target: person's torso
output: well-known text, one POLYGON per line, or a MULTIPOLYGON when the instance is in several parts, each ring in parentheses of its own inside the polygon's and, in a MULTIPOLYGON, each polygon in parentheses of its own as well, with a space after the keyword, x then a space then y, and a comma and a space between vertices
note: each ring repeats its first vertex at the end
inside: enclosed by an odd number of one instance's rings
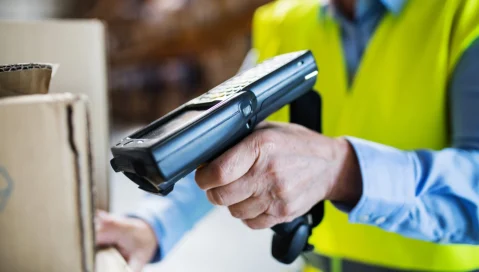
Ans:
MULTIPOLYGON (((315 88, 321 94, 323 101, 323 130, 325 135, 336 136, 349 135, 407 150, 424 148, 441 149, 448 145, 447 95, 446 91, 450 74, 467 41, 465 26, 457 25, 460 21, 456 16, 467 16, 459 10, 464 6, 464 1, 408 1, 399 17, 386 12, 370 40, 352 82, 349 87, 338 25, 328 14, 319 13, 319 1, 314 0, 298 1, 279 1, 259 9, 254 22, 253 44, 260 54, 260 59, 287 52, 309 49, 313 52, 320 70, 315 88)), ((479 268, 479 247, 460 245, 443 245, 406 238, 396 234, 386 232, 372 226, 348 224, 347 216, 327 203, 325 219, 314 231, 311 241, 319 253, 391 267, 432 271, 458 271, 479 268)), ((284 107, 269 119, 288 121, 288 108, 284 107)))

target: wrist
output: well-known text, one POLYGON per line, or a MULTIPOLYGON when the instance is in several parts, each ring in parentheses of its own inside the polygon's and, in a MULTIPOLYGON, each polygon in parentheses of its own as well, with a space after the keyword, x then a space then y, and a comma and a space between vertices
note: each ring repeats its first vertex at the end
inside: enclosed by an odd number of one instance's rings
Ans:
POLYGON ((332 181, 332 184, 330 192, 327 197, 328 200, 334 201, 346 204, 350 206, 355 206, 359 200, 362 194, 362 178, 358 160, 355 151, 349 141, 342 137, 334 139, 334 159, 336 162, 336 174, 332 181))

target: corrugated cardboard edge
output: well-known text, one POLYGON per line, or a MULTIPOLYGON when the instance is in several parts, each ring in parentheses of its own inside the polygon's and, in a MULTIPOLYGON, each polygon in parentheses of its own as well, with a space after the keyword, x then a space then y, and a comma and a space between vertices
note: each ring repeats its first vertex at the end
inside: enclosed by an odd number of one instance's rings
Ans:
MULTIPOLYGON (((110 191, 111 191, 110 178, 110 171, 109 156, 110 152, 109 131, 109 112, 108 108, 110 99, 109 98, 107 74, 107 54, 105 53, 107 50, 106 38, 108 31, 108 25, 103 21, 96 19, 89 19, 91 24, 97 27, 99 36, 98 40, 102 43, 101 48, 103 48, 102 61, 101 69, 103 70, 102 74, 105 74, 105 78, 102 89, 105 96, 105 103, 102 107, 105 109, 105 113, 100 115, 97 114, 96 118, 102 118, 105 125, 104 132, 106 136, 105 149, 103 152, 106 164, 104 168, 100 167, 98 163, 93 160, 93 171, 98 171, 98 173, 93 172, 93 177, 97 179, 104 177, 104 180, 93 180, 96 187, 95 190, 95 207, 106 211, 110 210, 111 206, 110 202, 111 198, 110 191)), ((94 123, 92 123, 92 129, 98 129, 94 123)), ((100 156, 97 153, 96 156, 100 156)))
POLYGON ((78 178, 78 209, 80 221, 80 243, 82 243, 82 259, 83 271, 93 271, 95 266, 94 225, 94 191, 92 177, 92 166, 91 149, 89 125, 89 104, 86 96, 78 95, 72 95, 71 101, 67 107, 67 112, 69 128, 69 138, 71 150, 75 156, 76 166, 76 170, 78 178), (84 127, 75 131, 75 127, 84 127), (82 149, 85 152, 77 152, 82 149))
POLYGON ((100 249, 96 253, 94 243, 95 239, 94 224, 94 217, 97 197, 95 197, 96 189, 93 180, 91 143, 90 140, 90 104, 86 96, 82 95, 73 95, 73 100, 67 108, 68 115, 70 142, 71 148, 76 157, 77 165, 77 171, 79 178, 79 191, 78 201, 79 209, 78 209, 81 220, 81 241, 83 244, 82 248, 83 270, 88 271, 105 272, 131 272, 131 270, 126 262, 117 249, 113 248, 100 249), (74 126, 86 126, 87 135, 83 135, 74 129, 74 126), (75 151, 79 147, 88 150, 87 156, 81 155, 75 151))
MULTIPOLYGON (((4 70, 6 67, 11 66, 23 66, 27 69, 37 68, 44 69, 50 69, 51 71, 51 78, 53 78, 58 70, 58 69, 60 65, 56 63, 55 64, 51 63, 24 63, 8 64, 4 63, 6 64, 0 64, 0 72, 11 72, 9 71, 1 71, 4 70), (29 66, 41 66, 39 67, 27 67, 29 66)), ((16 71, 18 70, 13 70, 16 71)))

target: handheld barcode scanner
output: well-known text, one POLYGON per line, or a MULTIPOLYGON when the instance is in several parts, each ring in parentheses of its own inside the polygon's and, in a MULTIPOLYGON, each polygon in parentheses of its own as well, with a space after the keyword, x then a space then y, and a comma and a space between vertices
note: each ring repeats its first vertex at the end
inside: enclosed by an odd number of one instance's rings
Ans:
MULTIPOLYGON (((120 141, 111 149, 114 157, 110 162, 115 172, 122 172, 142 189, 155 194, 166 195, 172 191, 176 182, 202 165, 212 160, 252 132, 255 125, 285 105, 292 102, 312 89, 317 77, 318 71, 314 58, 310 51, 300 51, 277 56, 267 60, 244 72, 237 75, 200 96, 186 103, 175 110, 120 141)), ((276 232, 273 242, 273 257, 284 263, 291 263, 305 250, 312 249, 307 241, 314 223, 306 215, 291 222, 278 225, 272 228, 276 232)))

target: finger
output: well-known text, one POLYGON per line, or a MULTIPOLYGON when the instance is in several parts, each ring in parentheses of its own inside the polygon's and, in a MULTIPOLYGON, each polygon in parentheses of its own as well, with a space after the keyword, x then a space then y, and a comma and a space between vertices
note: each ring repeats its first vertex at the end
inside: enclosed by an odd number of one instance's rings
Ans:
POLYGON ((255 218, 243 220, 243 221, 246 225, 252 229, 261 229, 270 228, 282 222, 276 217, 268 214, 263 213, 255 218))
POLYGON ((282 127, 290 123, 279 122, 267 121, 262 121, 262 122, 258 124, 255 128, 257 130, 266 129, 270 129, 280 127, 282 127))
POLYGON ((211 203, 216 205, 229 206, 240 202, 250 197, 257 192, 258 186, 258 182, 253 179, 252 175, 247 174, 239 179, 229 184, 211 189, 206 191, 207 196, 211 203))
POLYGON ((121 238, 121 234, 127 226, 120 219, 106 213, 101 215, 97 215, 96 220, 96 234, 95 236, 97 245, 107 245, 114 244, 121 238))
POLYGON ((129 252, 124 248, 117 246, 114 247, 119 251, 120 255, 124 258, 126 262, 129 262, 130 260, 130 252, 129 252))
POLYGON ((217 158, 207 165, 201 168, 196 171, 195 178, 199 187, 204 190, 208 190, 217 187, 226 185, 238 179, 247 173, 254 164, 259 154, 257 146, 255 142, 254 134, 252 134, 217 158))
POLYGON ((228 207, 229 210, 232 216, 241 219, 251 219, 255 218, 267 210, 269 204, 269 200, 265 198, 261 197, 252 197, 243 201, 228 207))
POLYGON ((267 121, 263 121, 261 122, 257 125, 256 125, 255 129, 257 130, 271 128, 272 124, 272 123, 267 121))
POLYGON ((133 257, 129 260, 128 264, 132 271, 135 272, 141 272, 142 270, 142 269, 146 263, 143 261, 135 257, 133 257))

